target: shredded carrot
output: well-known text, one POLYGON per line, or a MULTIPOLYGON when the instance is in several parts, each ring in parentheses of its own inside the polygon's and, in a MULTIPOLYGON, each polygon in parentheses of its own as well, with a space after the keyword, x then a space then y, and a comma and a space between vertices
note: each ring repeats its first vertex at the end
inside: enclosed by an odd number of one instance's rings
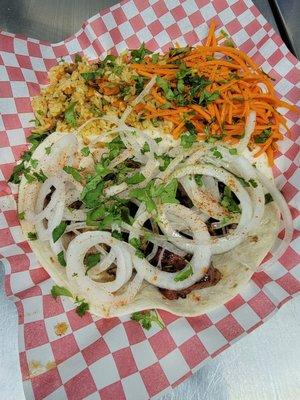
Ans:
POLYGON ((187 119, 194 124, 198 139, 203 140, 207 137, 208 133, 221 136, 225 142, 232 144, 238 143, 245 131, 245 124, 251 111, 256 111, 256 125, 248 146, 252 149, 257 146, 255 158, 266 152, 270 165, 274 164, 274 154, 277 149, 277 141, 283 139, 282 128, 289 132, 285 117, 279 113, 278 108, 283 107, 293 112, 300 112, 295 106, 278 98, 271 80, 249 56, 237 48, 226 46, 224 40, 224 35, 216 35, 216 21, 212 21, 204 45, 182 48, 177 43, 174 51, 159 56, 155 64, 153 58, 147 55, 140 63, 130 63, 136 74, 149 79, 158 76, 164 79, 164 89, 155 85, 151 90, 148 98, 150 101, 135 106, 135 112, 143 111, 143 116, 147 119, 157 118, 161 121, 173 122, 172 135, 177 139, 185 130, 185 123, 187 119), (272 131, 264 143, 258 143, 254 139, 263 134, 264 130, 272 131), (200 83, 199 88, 193 91, 198 79, 200 83), (200 87, 203 79, 204 86, 200 87))
POLYGON ((172 136, 176 139, 178 138, 184 129, 185 123, 183 120, 172 132, 172 136))

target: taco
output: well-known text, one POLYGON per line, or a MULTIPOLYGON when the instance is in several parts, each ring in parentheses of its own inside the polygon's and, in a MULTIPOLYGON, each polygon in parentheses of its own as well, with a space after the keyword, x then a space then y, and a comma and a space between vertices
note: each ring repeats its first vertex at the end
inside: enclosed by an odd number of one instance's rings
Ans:
POLYGON ((141 310, 156 308, 167 310, 177 315, 194 316, 204 313, 231 299, 245 286, 271 248, 278 234, 281 213, 286 220, 288 215, 286 203, 272 182, 271 171, 263 156, 255 166, 233 147, 199 142, 186 149, 157 130, 137 131, 110 117, 111 129, 95 143, 85 146, 79 133, 53 133, 40 144, 32 155, 36 169, 43 179, 30 182, 23 176, 20 186, 18 208, 23 217, 21 222, 24 233, 30 240, 31 247, 40 262, 57 284, 67 290, 77 302, 84 301, 92 313, 106 317, 117 316, 141 310), (167 154, 171 160, 165 168, 164 161, 167 154))

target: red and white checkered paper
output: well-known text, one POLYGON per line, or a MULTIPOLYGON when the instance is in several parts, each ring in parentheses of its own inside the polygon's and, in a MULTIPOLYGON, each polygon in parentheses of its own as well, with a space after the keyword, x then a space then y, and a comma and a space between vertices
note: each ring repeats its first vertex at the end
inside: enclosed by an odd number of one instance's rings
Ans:
POLYGON ((297 144, 297 115, 286 112, 291 134, 282 144, 274 169, 277 184, 289 203, 295 226, 293 241, 284 255, 267 271, 256 273, 244 291, 229 302, 206 315, 194 318, 180 318, 166 312, 160 313, 167 327, 163 330, 153 327, 148 333, 128 317, 103 319, 87 314, 81 319, 68 299, 53 299, 49 293, 53 282, 37 261, 21 232, 13 199, 17 192, 6 184, 15 163, 26 148, 25 138, 30 132, 32 113, 29 98, 38 94, 41 86, 47 83, 47 71, 62 57, 68 61, 78 51, 92 60, 109 51, 116 52, 138 47, 143 40, 151 50, 166 50, 174 42, 193 45, 202 41, 207 33, 209 21, 214 17, 221 27, 225 27, 237 45, 246 52, 276 80, 275 88, 282 98, 296 104, 300 97, 298 84, 300 80, 299 64, 251 1, 219 0, 173 0, 159 1, 130 0, 121 3, 90 18, 78 33, 57 45, 2 32, 0 40, 0 180, 1 204, 0 225, 0 247, 6 269, 6 293, 15 300, 19 314, 19 346, 21 367, 27 399, 116 399, 141 400, 156 397, 180 383, 194 372, 207 360, 214 357, 240 338, 260 325, 283 304, 300 291, 299 241, 300 213, 300 197, 299 193, 300 175, 297 163, 299 148, 297 144), (30 376, 29 365, 37 360, 42 366, 54 361, 57 366, 36 377, 30 376), (57 338, 53 327, 64 320, 69 327, 65 335, 57 338))

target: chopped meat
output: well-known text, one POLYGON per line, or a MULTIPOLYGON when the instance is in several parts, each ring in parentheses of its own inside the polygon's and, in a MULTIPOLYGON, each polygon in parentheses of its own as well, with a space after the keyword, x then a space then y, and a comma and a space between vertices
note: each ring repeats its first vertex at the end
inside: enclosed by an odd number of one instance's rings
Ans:
MULTIPOLYGON (((191 259, 191 255, 188 255, 184 258, 171 252, 165 249, 162 257, 161 260, 161 269, 165 271, 172 272, 176 272, 181 270, 186 266, 187 262, 191 259)), ((162 249, 163 248, 159 248, 159 249, 154 257, 151 261, 151 265, 157 266, 160 256, 162 249)))
POLYGON ((211 265, 207 271, 207 273, 197 282, 193 285, 185 289, 179 290, 178 291, 166 289, 159 289, 163 296, 170 300, 175 300, 179 298, 186 298, 187 295, 194 290, 196 290, 216 285, 218 283, 222 276, 219 270, 218 270, 211 265))
POLYGON ((82 205, 82 201, 78 200, 75 201, 69 205, 69 208, 75 209, 79 210, 82 205))

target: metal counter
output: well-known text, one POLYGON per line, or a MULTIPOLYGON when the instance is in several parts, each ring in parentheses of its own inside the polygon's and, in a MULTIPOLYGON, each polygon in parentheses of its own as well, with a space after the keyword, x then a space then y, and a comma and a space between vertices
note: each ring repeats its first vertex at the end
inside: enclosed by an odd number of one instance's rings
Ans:
MULTIPOLYGON (((162 397, 162 400, 282 400, 296 400, 300 398, 300 296, 284 306, 269 320, 262 326, 211 361, 207 363, 195 374, 177 388, 162 397)), ((1 11, 0 18, 1 29, 52 42, 57 42, 66 38, 78 30, 84 20, 95 14, 101 9, 116 3, 110 0, 0 0, 1 11)), ((8 301, 5 297, 1 283, 4 271, 0 264, 0 400, 24 400, 18 356, 17 339, 17 314, 14 304, 8 301)), ((257 0, 254 2, 265 17, 282 36, 293 53, 299 57, 300 51, 299 28, 300 2, 295 0, 257 0)))

